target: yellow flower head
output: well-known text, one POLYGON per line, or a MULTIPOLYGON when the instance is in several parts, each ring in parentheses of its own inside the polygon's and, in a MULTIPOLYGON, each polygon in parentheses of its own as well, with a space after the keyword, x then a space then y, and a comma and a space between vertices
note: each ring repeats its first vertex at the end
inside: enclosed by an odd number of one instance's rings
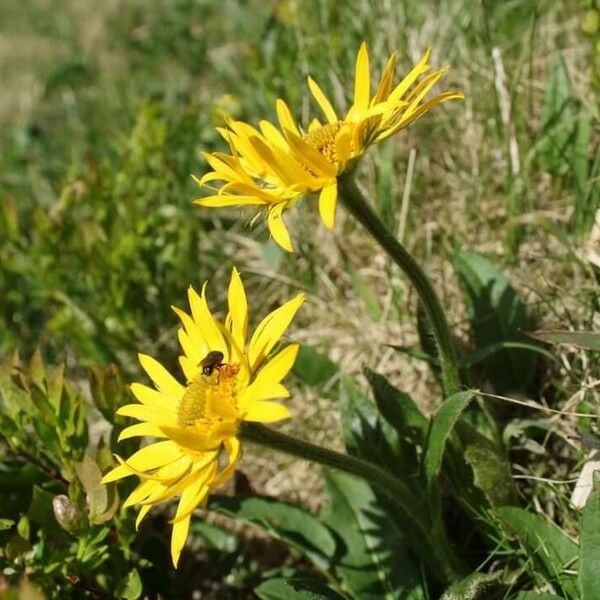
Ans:
POLYGON ((207 305, 205 284, 200 295, 191 286, 188 293, 191 315, 174 307, 183 324, 178 333, 183 353, 179 360, 188 383, 182 385, 158 362, 149 356, 140 355, 140 363, 154 383, 156 389, 137 383, 132 384, 131 390, 139 402, 121 407, 116 414, 137 418, 141 422, 123 429, 120 440, 138 436, 150 436, 163 439, 143 447, 104 476, 103 482, 107 483, 132 475, 140 476, 141 482, 125 501, 124 506, 141 505, 136 525, 140 523, 151 507, 177 496, 181 496, 173 523, 171 553, 175 567, 187 536, 191 514, 197 506, 204 502, 210 490, 231 478, 241 452, 241 445, 236 435, 240 421, 275 422, 290 416, 289 410, 273 399, 289 397, 289 391, 280 383, 293 366, 299 346, 291 343, 270 359, 269 354, 281 338, 305 298, 300 294, 271 313, 260 323, 251 338, 247 340, 248 313, 246 296, 239 273, 233 268, 228 296, 229 311, 223 324, 215 318, 207 305))
POLYGON ((407 126, 434 106, 450 99, 462 98, 463 94, 456 91, 446 92, 423 102, 430 89, 446 74, 447 68, 428 73, 429 49, 403 80, 394 86, 393 79, 397 57, 395 53, 390 57, 375 92, 371 95, 369 60, 367 46, 363 42, 357 56, 353 103, 344 117, 340 118, 321 89, 312 78, 308 78, 309 89, 324 114, 325 120, 313 119, 305 132, 298 126, 285 102, 279 98, 276 106, 280 129, 267 121, 261 121, 257 129, 242 121, 228 120, 226 128, 216 128, 230 146, 231 154, 217 152, 203 154, 212 169, 196 182, 217 193, 196 200, 197 204, 210 207, 237 205, 262 205, 268 209, 268 226, 275 241, 287 251, 292 251, 290 236, 282 219, 282 212, 304 195, 319 192, 319 207, 321 218, 328 228, 333 228, 337 194, 337 177, 349 170, 370 145, 383 141, 407 126))

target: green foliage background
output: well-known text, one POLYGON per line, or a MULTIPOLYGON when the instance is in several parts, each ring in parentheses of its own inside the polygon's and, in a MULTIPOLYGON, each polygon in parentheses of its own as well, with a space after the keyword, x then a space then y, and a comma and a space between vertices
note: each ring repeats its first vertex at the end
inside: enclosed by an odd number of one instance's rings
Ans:
MULTIPOLYGON (((170 306, 184 302, 186 287, 210 279, 214 305, 222 306, 224 284, 233 263, 244 273, 253 305, 267 308, 301 287, 314 305, 301 316, 297 336, 322 348, 304 348, 295 372, 296 395, 317 394, 332 415, 340 409, 342 425, 332 435, 351 452, 399 468, 409 481, 419 477, 421 454, 426 455, 426 487, 415 486, 415 494, 432 494, 442 519, 450 493, 437 479, 451 478, 461 506, 454 533, 459 552, 475 574, 443 592, 445 598, 530 597, 592 598, 599 517, 597 491, 584 514, 579 555, 579 513, 568 504, 568 487, 527 480, 514 485, 508 473, 560 480, 577 475, 586 450, 568 440, 577 428, 594 432, 594 420, 582 419, 563 427, 537 413, 487 402, 483 411, 457 404, 456 420, 441 412, 436 416, 469 438, 467 486, 456 468, 454 438, 427 443, 428 421, 409 396, 410 386, 394 371, 401 390, 367 373, 377 413, 357 363, 373 363, 391 343, 401 352, 392 359, 413 369, 423 359, 433 368, 427 385, 435 389, 436 360, 421 322, 421 344, 382 337, 354 363, 347 359, 357 345, 342 306, 362 315, 357 328, 411 327, 418 311, 406 289, 398 285, 390 296, 372 269, 374 249, 350 221, 340 217, 333 236, 320 229, 311 200, 289 217, 300 251, 291 261, 270 240, 261 219, 251 224, 252 213, 202 211, 190 203, 200 193, 189 176, 206 168, 198 153, 223 147, 214 129, 226 114, 251 121, 274 117, 274 99, 283 96, 304 121, 311 110, 304 77, 311 72, 341 105, 349 99, 356 49, 363 38, 370 44, 373 71, 396 49, 403 71, 431 44, 436 64, 452 65, 448 86, 465 90, 466 102, 434 111, 396 140, 372 151, 359 175, 382 216, 435 275, 462 343, 464 375, 472 385, 502 394, 524 394, 546 404, 597 413, 598 348, 559 347, 551 353, 522 334, 546 323, 562 329, 599 330, 598 265, 589 258, 600 242, 593 222, 600 205, 599 107, 597 94, 598 8, 593 2, 442 0, 438 2, 194 0, 8 1, 0 3, 0 358, 0 538, 0 597, 141 597, 142 591, 178 599, 200 589, 206 598, 377 597, 438 597, 443 591, 426 577, 416 549, 399 543, 407 524, 368 487, 339 474, 327 474, 325 492, 313 491, 327 507, 318 517, 271 499, 214 498, 213 511, 262 528, 279 541, 209 519, 195 519, 189 550, 177 574, 168 566, 168 513, 160 512, 136 535, 131 512, 117 508, 127 490, 99 486, 99 473, 110 466, 120 423, 109 433, 106 423, 127 397, 126 383, 139 375, 136 352, 144 351, 175 367, 175 323, 170 306), (510 102, 509 121, 504 118, 493 48, 500 49, 510 102), (418 151, 406 222, 401 222, 410 149, 418 151), (323 354, 328 351, 360 384, 349 383, 323 354), (483 527, 471 537, 467 506, 483 527), (287 530, 268 517, 275 514, 292 523, 287 530), (325 320, 335 335, 319 339, 325 320), (511 140, 519 147, 519 167, 515 168, 511 140), (501 500, 496 494, 497 481, 507 481, 501 500), (392 589, 379 589, 390 571, 392 589), (540 535, 552 551, 540 552, 540 535), (581 582, 572 571, 580 560, 581 582), (539 514, 542 505, 553 526, 539 514)), ((300 416, 298 427, 310 438, 314 421, 300 416)), ((376 262, 385 284, 390 267, 376 262)))

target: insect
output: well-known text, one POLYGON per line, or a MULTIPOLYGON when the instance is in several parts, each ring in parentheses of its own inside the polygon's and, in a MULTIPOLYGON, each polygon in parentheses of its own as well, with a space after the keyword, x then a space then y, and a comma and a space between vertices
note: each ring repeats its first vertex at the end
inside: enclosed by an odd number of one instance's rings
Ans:
POLYGON ((201 366, 203 374, 209 376, 212 374, 215 368, 218 369, 224 366, 222 362, 224 355, 221 351, 210 351, 205 357, 205 358, 200 361, 199 365, 201 366))

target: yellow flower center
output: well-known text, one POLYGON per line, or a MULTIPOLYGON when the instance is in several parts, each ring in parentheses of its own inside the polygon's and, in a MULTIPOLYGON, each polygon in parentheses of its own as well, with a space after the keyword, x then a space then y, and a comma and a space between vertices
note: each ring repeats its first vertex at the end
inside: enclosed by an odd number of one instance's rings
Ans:
POLYGON ((337 121, 337 122, 324 125, 313 130, 304 136, 304 140, 325 157, 331 164, 336 165, 345 161, 348 156, 352 154, 352 144, 354 124, 343 121, 337 121), (339 155, 342 150, 342 156, 339 155))
POLYGON ((200 372, 188 385, 179 405, 178 412, 178 420, 180 427, 187 429, 192 428, 202 435, 210 436, 214 429, 226 422, 235 422, 238 417, 236 401, 237 377, 240 368, 236 365, 222 364, 207 374, 200 372))

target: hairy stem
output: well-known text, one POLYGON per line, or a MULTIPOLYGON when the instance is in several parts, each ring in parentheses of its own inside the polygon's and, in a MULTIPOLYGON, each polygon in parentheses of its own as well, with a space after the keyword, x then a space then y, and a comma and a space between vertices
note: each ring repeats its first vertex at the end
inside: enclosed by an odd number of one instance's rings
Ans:
POLYGON ((460 385, 457 356, 452 334, 445 316, 444 311, 429 279, 419 265, 379 218, 370 206, 357 186, 352 175, 339 177, 338 186, 342 202, 351 213, 371 235, 401 269, 405 274, 415 289, 431 324, 439 355, 442 379, 445 395, 447 397, 459 391, 460 385))
POLYGON ((420 502, 412 491, 406 484, 378 466, 356 457, 327 449, 277 431, 257 423, 245 422, 240 424, 239 437, 244 441, 253 443, 354 475, 366 481, 388 496, 391 500, 401 507, 417 526, 426 540, 431 539, 431 552, 421 558, 430 565, 434 575, 444 582, 450 581, 456 577, 457 562, 444 533, 435 530, 431 522, 428 507, 420 502))

